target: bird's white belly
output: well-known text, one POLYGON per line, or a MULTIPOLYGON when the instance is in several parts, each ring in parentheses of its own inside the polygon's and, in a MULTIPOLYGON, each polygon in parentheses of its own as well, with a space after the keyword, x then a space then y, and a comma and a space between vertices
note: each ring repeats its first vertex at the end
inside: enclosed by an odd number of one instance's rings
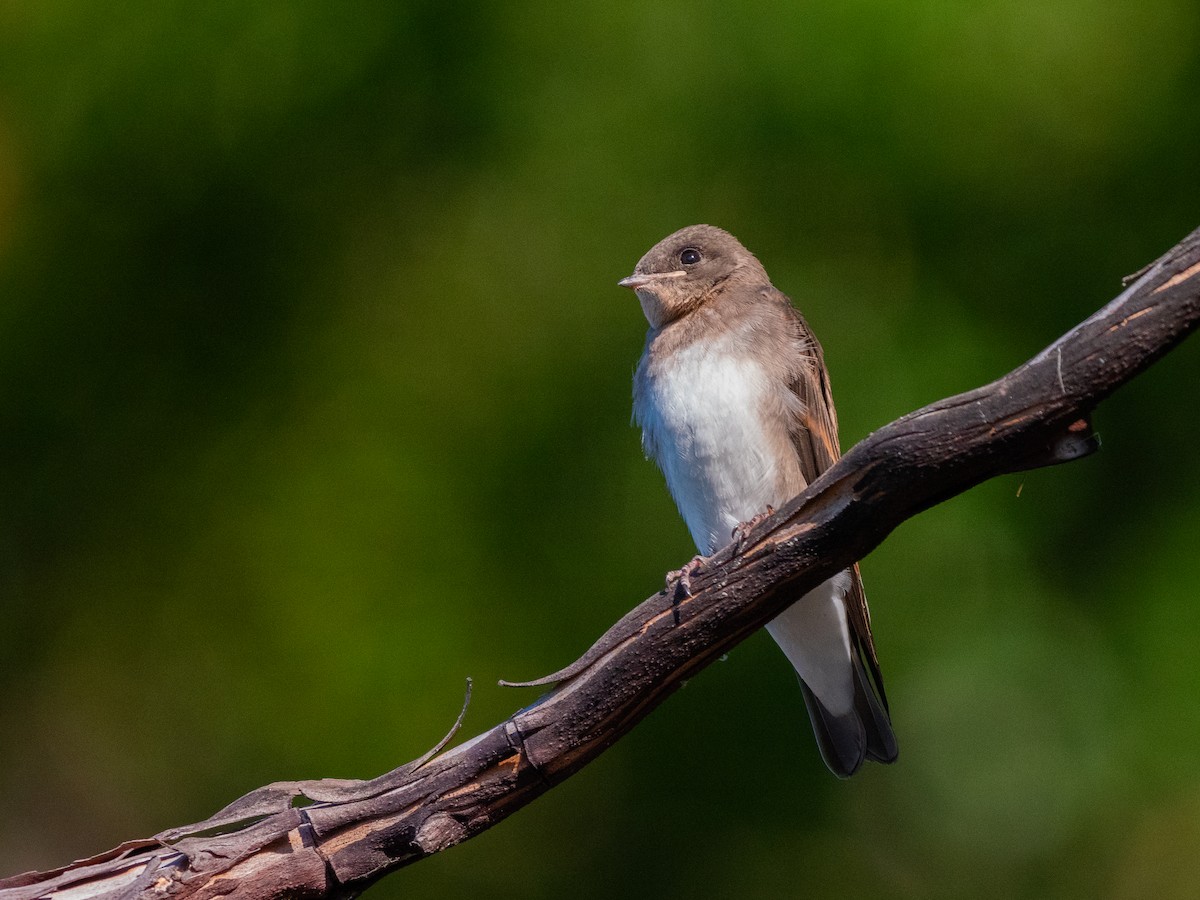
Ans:
MULTIPOLYGON (((722 344, 710 342, 677 350, 670 365, 651 373, 647 381, 648 397, 636 412, 649 449, 654 453, 678 507, 700 552, 707 555, 729 542, 735 525, 789 499, 784 465, 794 461, 768 429, 781 427, 764 416, 764 402, 772 388, 763 369, 754 359, 722 350, 722 344)), ((850 583, 847 571, 824 582, 792 605, 766 626, 807 685, 833 715, 844 715, 852 709, 855 694, 850 635, 843 602, 850 583)))
POLYGON ((641 420, 650 446, 657 448, 658 459, 671 493, 701 553, 710 553, 729 542, 733 527, 787 498, 779 496, 782 479, 775 448, 770 443, 762 413, 762 399, 770 389, 764 371, 752 358, 724 351, 720 345, 698 343, 677 352, 674 361, 651 380, 651 402, 641 420))

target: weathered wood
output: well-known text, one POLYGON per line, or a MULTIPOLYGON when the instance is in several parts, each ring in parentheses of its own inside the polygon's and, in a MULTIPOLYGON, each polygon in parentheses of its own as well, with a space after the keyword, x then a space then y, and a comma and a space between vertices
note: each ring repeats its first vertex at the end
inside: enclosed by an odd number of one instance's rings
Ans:
POLYGON ((689 678, 779 613, 796 591, 814 586, 868 553, 904 520, 995 475, 1076 459, 1096 449, 1088 418, 1096 404, 1174 347, 1200 324, 1200 229, 1142 272, 1119 297, 1017 369, 990 385, 929 405, 872 433, 795 500, 752 531, 737 553, 730 546, 707 560, 692 581, 692 595, 681 599, 662 590, 621 618, 578 662, 537 683, 559 683, 539 701, 471 740, 367 782, 330 780, 277 783, 250 793, 204 822, 170 831, 52 871, 0 880, 0 900, 31 900, 43 897, 197 898, 350 897, 389 872, 471 837, 498 822, 598 756, 689 678))

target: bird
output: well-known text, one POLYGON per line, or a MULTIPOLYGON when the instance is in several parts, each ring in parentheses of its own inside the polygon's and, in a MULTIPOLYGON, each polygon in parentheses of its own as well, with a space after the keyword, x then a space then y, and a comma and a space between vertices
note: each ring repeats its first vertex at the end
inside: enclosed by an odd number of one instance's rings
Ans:
MULTIPOLYGON (((802 490, 840 457, 836 414, 821 346, 789 298, 773 286, 764 267, 731 233, 704 224, 682 228, 654 245, 618 285, 635 291, 649 326, 643 352, 634 374, 633 419, 641 429, 644 454, 657 463, 700 554, 711 555, 802 490)), ((890 764, 898 755, 858 564, 853 565, 797 599, 765 627, 796 670, 820 754, 833 774, 848 779, 867 759, 890 764)), ((685 586, 699 563, 699 556, 673 577, 685 586)))

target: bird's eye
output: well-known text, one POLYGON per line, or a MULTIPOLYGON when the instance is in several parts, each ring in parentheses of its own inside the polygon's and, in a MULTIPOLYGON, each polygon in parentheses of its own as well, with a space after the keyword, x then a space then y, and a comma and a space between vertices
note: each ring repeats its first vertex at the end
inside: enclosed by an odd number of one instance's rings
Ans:
POLYGON ((686 266, 691 265, 695 265, 701 261, 702 255, 699 250, 690 247, 685 249, 680 253, 679 258, 681 263, 686 266))

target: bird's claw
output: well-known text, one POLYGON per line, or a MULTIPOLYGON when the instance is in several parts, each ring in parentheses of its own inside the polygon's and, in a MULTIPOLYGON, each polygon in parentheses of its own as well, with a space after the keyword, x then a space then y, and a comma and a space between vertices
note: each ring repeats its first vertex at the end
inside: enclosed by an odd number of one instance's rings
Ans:
POLYGON ((692 596, 691 585, 692 576, 698 574, 701 570, 702 557, 697 555, 680 569, 669 572, 666 577, 666 584, 668 588, 674 587, 674 596, 676 601, 692 596))
POLYGON ((765 511, 757 514, 750 519, 735 526, 731 533, 734 544, 734 554, 739 555, 743 550, 749 535, 752 530, 775 513, 775 509, 772 505, 768 505, 765 511))
POLYGON ((678 626, 680 622, 680 615, 679 608, 682 601, 692 596, 691 585, 691 577, 699 572, 701 568, 702 557, 697 555, 680 569, 668 573, 666 580, 668 590, 674 587, 672 594, 672 613, 674 625, 678 626))

